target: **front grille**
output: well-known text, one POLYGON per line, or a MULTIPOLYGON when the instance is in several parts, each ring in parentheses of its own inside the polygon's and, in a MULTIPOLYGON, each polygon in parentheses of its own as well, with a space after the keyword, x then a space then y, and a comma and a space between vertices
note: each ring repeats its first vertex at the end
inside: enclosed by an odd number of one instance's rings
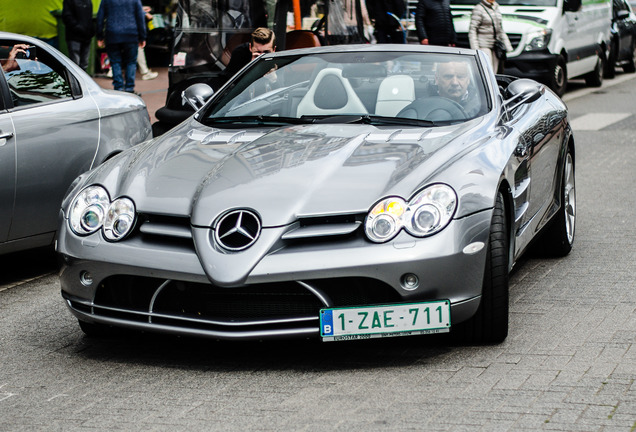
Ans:
POLYGON ((331 307, 400 303, 402 298, 389 286, 371 278, 341 278, 295 282, 268 283, 234 288, 223 288, 208 284, 131 276, 111 276, 103 281, 98 288, 93 303, 72 298, 67 299, 72 308, 86 314, 133 323, 156 324, 178 328, 221 332, 225 334, 246 332, 291 331, 296 328, 307 328, 309 322, 317 333, 319 310, 327 306, 321 299, 327 299, 331 307))

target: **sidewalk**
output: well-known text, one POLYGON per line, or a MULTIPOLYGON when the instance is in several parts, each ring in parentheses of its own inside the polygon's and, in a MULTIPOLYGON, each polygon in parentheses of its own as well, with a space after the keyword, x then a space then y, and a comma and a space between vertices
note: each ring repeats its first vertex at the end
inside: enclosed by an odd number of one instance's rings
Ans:
MULTIPOLYGON (((142 80, 138 71, 135 82, 135 92, 140 93, 142 98, 145 102, 151 118, 151 123, 156 122, 155 112, 160 108, 164 106, 166 101, 168 84, 168 67, 153 67, 152 70, 158 72, 159 76, 155 79, 146 81, 142 80)), ((112 78, 105 77, 104 75, 97 75, 92 78, 104 89, 113 89, 112 82, 112 78)))

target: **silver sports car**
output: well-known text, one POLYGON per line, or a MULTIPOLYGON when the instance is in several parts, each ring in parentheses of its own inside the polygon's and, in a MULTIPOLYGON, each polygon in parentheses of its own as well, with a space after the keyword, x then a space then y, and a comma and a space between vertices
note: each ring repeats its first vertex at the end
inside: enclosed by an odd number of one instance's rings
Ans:
POLYGON ((138 96, 101 89, 88 75, 61 53, 38 39, 0 31, 0 212, 0 254, 37 247, 52 245, 57 227, 60 204, 74 179, 80 174, 118 153, 151 137, 150 120, 144 103, 138 96))
POLYGON ((484 52, 465 49, 403 45, 329 46, 324 48, 266 54, 249 64, 189 119, 164 136, 131 149, 80 177, 63 202, 57 248, 63 259, 61 282, 63 298, 87 335, 98 335, 115 327, 226 339, 260 339, 274 337, 315 337, 327 341, 449 332, 471 342, 498 343, 508 334, 508 273, 522 253, 533 243, 550 255, 566 255, 573 245, 575 216, 574 141, 565 105, 554 93, 534 81, 494 75, 484 52))

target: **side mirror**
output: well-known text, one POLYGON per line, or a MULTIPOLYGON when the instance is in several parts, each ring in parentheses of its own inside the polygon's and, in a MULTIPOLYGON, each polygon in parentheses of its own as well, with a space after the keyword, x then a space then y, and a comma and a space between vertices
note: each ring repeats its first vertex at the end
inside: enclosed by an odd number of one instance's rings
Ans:
POLYGON ((504 105, 510 112, 522 104, 530 103, 536 101, 545 93, 545 86, 533 80, 527 79, 518 79, 509 84, 505 91, 505 100, 504 105))
POLYGON ((210 98, 214 92, 212 88, 209 85, 201 83, 197 83, 190 86, 182 92, 182 101, 183 105, 188 104, 196 111, 205 105, 205 104, 210 98))
POLYGON ((623 20, 629 17, 630 13, 629 11, 625 10, 619 10, 616 14, 616 20, 623 20))

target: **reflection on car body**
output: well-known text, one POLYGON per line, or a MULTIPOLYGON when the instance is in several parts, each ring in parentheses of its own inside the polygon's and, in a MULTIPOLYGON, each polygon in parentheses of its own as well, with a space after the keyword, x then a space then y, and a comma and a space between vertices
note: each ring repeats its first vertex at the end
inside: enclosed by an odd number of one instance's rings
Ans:
POLYGON ((265 54, 220 89, 194 116, 164 136, 127 151, 79 178, 63 203, 58 250, 65 262, 61 275, 62 295, 86 334, 99 334, 116 327, 227 339, 256 339, 276 337, 319 337, 326 341, 445 332, 452 332, 474 342, 501 342, 508 334, 508 271, 534 240, 549 254, 566 255, 573 245, 575 220, 574 141, 565 105, 554 93, 534 81, 494 75, 483 52, 465 49, 415 46, 350 45, 265 54), (440 78, 448 64, 459 66, 440 78))
POLYGON ((101 89, 90 77, 63 55, 45 43, 30 37, 0 32, 0 61, 3 66, 0 75, 0 177, 4 186, 0 191, 0 254, 31 248, 51 245, 58 225, 59 206, 72 181, 81 173, 97 165, 115 154, 149 138, 151 131, 146 106, 139 97, 101 89), (17 56, 11 53, 14 46, 24 47, 17 56))

